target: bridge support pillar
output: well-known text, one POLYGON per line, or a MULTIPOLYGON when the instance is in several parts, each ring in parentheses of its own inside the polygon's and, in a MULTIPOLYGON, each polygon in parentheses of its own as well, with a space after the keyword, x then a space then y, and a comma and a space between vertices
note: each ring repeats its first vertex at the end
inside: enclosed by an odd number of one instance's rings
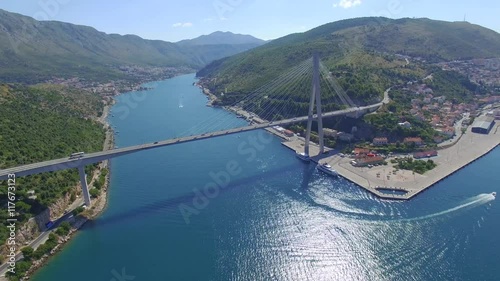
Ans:
POLYGON ((313 60, 313 94, 316 98, 317 114, 318 129, 319 139, 320 154, 324 154, 324 133, 323 129, 322 110, 321 106, 322 106, 321 100, 320 89, 320 84, 319 61, 319 56, 315 53, 313 60))
POLYGON ((82 192, 86 206, 89 207, 90 207, 91 201, 89 192, 88 187, 85 171, 85 167, 83 166, 79 166, 78 169, 81 183, 82 191, 82 192))
POLYGON ((314 105, 316 100, 316 106, 318 127, 320 154, 324 154, 324 135, 322 117, 320 86, 319 60, 319 55, 315 54, 313 57, 313 77, 312 90, 310 102, 309 107, 308 119, 306 136, 304 150, 305 155, 309 156, 309 148, 312 125, 314 113, 314 105))
POLYGON ((312 126, 314 111, 314 105, 315 95, 314 90, 311 95, 311 99, 310 100, 308 117, 307 128, 305 139, 304 154, 307 156, 309 156, 309 150, 310 138, 311 134, 312 126))

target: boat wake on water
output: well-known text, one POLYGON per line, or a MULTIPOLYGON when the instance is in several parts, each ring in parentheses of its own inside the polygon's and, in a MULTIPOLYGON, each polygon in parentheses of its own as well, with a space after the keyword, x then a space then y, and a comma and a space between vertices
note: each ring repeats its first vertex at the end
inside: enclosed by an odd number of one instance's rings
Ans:
POLYGON ((184 107, 183 102, 183 97, 181 97, 179 101, 179 106, 177 107, 182 108, 184 107))
POLYGON ((409 222, 416 221, 425 220, 442 216, 455 212, 466 209, 471 209, 483 205, 492 201, 496 199, 496 194, 494 191, 493 193, 483 194, 478 195, 466 200, 461 204, 455 207, 439 212, 419 217, 413 218, 393 220, 396 222, 409 222))
POLYGON ((468 199, 464 201, 459 205, 455 207, 442 211, 427 215, 411 218, 395 218, 389 215, 375 214, 367 212, 362 212, 359 210, 347 210, 345 205, 340 209, 338 205, 334 207, 321 204, 315 202, 316 205, 339 214, 345 219, 352 220, 363 221, 367 223, 373 223, 377 224, 379 223, 402 222, 410 222, 427 220, 451 214, 463 210, 475 208, 493 201, 496 197, 496 193, 494 191, 493 193, 481 194, 468 199))

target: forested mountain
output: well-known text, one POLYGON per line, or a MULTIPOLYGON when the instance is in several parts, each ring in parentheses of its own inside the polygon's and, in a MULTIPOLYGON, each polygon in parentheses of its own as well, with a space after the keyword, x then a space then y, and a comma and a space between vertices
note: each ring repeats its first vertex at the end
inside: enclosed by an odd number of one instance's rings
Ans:
POLYGON ((193 41, 187 40, 179 44, 155 40, 146 40, 134 35, 127 35, 107 34, 90 27, 52 21, 37 21, 32 18, 0 10, 0 81, 7 82, 21 82, 30 83, 43 81, 53 77, 80 77, 95 80, 103 80, 117 78, 126 78, 126 74, 119 71, 118 67, 125 65, 167 67, 188 67, 195 69, 205 66, 209 62, 247 50, 260 44, 258 39, 248 40, 247 36, 224 34, 225 40, 217 44, 220 34, 204 37, 193 41), (212 44, 205 46, 204 41, 211 41, 212 44))
POLYGON ((391 19, 370 17, 344 20, 327 24, 303 33, 293 34, 278 39, 244 53, 213 62, 198 72, 198 76, 204 78, 202 83, 216 93, 226 92, 225 98, 234 93, 247 93, 270 81, 288 69, 311 57, 313 53, 318 52, 323 62, 333 73, 351 97, 367 102, 377 99, 386 88, 397 83, 404 82, 423 77, 427 71, 426 65, 436 62, 482 58, 500 57, 500 34, 485 28, 465 22, 448 22, 425 19, 391 19))

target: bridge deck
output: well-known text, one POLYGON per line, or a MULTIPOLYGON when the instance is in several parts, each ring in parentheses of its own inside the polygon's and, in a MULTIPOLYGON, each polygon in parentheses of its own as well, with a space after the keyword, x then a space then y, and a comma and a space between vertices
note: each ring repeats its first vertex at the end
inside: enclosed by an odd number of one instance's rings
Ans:
MULTIPOLYGON (((307 121, 308 116, 305 116, 283 120, 258 124, 253 124, 248 126, 237 128, 218 131, 209 133, 166 140, 153 143, 132 146, 87 154, 77 159, 62 158, 5 169, 0 171, 0 180, 6 180, 9 174, 15 174, 17 177, 30 175, 39 173, 48 172, 74 168, 84 165, 96 163, 116 157, 140 151, 158 148, 161 147, 211 138, 266 128, 276 126, 283 126, 307 121)), ((343 115, 370 110, 380 107, 383 102, 372 105, 346 109, 326 113, 322 114, 324 118, 343 115)), ((317 119, 317 115, 314 115, 314 119, 317 119)))

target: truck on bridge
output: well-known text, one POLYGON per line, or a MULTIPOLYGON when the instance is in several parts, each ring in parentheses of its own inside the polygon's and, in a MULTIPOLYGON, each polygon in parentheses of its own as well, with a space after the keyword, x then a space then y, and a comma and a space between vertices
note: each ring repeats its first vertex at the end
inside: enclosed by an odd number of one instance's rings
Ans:
POLYGON ((82 157, 83 157, 84 153, 85 152, 75 152, 77 153, 72 153, 69 158, 70 159, 76 159, 82 157))

